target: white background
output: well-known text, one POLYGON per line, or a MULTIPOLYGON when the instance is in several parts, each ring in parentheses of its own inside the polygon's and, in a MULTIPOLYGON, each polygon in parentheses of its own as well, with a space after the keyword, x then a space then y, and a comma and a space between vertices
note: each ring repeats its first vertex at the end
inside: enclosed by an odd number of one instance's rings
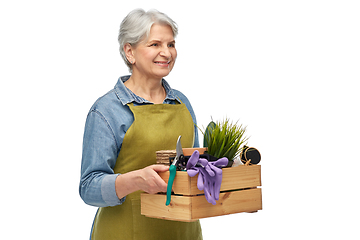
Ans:
POLYGON ((113 88, 119 76, 129 74, 118 53, 117 33, 121 21, 128 12, 138 7, 148 10, 154 8, 166 13, 179 24, 179 35, 177 39, 178 60, 173 72, 166 78, 172 87, 180 90, 188 96, 197 115, 199 126, 206 126, 211 119, 220 120, 227 116, 248 126, 249 144, 259 149, 262 155, 263 210, 253 214, 243 213, 201 220, 205 239, 359 239, 359 152, 360 116, 359 112, 360 20, 360 9, 358 1, 337 0, 265 1, 118 1, 56 1, 1 1, 0 6, 0 37, 1 159, 1 235, 11 239, 88 239, 96 208, 85 205, 78 194, 83 129, 87 113, 94 100, 113 88))

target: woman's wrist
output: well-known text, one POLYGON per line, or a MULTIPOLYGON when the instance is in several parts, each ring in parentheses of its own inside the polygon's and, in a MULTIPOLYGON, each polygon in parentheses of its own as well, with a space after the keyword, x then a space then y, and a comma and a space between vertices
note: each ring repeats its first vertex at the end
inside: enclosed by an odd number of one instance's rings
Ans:
POLYGON ((141 171, 142 170, 137 170, 135 171, 134 171, 123 174, 118 175, 118 176, 115 181, 115 187, 116 193, 119 199, 121 199, 131 193, 136 191, 140 190, 136 183, 138 181, 139 175, 139 171, 141 171))

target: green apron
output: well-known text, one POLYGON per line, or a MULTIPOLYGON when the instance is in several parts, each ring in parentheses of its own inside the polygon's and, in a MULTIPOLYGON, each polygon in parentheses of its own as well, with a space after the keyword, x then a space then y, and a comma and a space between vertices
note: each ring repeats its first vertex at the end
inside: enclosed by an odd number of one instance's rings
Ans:
MULTIPOLYGON (((185 104, 157 104, 134 106, 132 103, 128 105, 134 116, 134 121, 125 135, 121 149, 114 168, 115 173, 125 173, 143 168, 156 163, 156 150, 176 149, 176 142, 179 135, 183 135, 181 141, 183 147, 192 147, 194 142, 194 124, 191 116, 185 104)), ((137 191, 126 196, 125 202, 120 206, 99 208, 97 215, 94 221, 92 236, 92 240, 166 240, 202 240, 202 235, 199 221, 189 223, 150 218, 141 215, 140 198, 141 191, 137 191)))

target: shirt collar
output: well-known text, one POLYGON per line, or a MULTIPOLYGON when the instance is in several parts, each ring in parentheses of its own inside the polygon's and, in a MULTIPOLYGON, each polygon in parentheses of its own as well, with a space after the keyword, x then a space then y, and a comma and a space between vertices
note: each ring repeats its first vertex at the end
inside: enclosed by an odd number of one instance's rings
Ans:
MULTIPOLYGON (((139 104, 148 103, 152 103, 147 100, 138 96, 125 86, 124 84, 130 77, 130 75, 126 75, 128 76, 123 76, 119 78, 117 83, 114 88, 117 96, 124 106, 125 105, 129 103, 134 102, 135 102, 139 104)), ((167 100, 178 101, 176 102, 181 103, 180 99, 176 96, 173 90, 170 86, 165 79, 162 79, 162 84, 166 92, 166 97, 164 102, 167 100)))

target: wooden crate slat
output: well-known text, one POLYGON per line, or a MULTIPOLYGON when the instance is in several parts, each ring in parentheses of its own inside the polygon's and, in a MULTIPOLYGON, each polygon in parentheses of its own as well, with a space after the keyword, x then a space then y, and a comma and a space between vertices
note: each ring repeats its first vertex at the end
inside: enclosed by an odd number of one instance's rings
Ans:
POLYGON ((197 219, 225 215, 236 213, 257 211, 262 209, 262 205, 261 188, 256 188, 252 189, 235 191, 231 191, 223 193, 220 193, 219 200, 215 205, 209 204, 204 196, 197 196, 193 198, 192 205, 193 210, 192 213, 192 219, 197 219))
POLYGON ((166 195, 162 194, 153 194, 141 193, 141 214, 146 216, 151 217, 170 220, 185 221, 191 221, 191 197, 176 196, 172 196, 170 205, 168 206, 165 205, 166 199, 166 195))
MULTIPOLYGON (((249 166, 241 165, 240 166, 231 168, 223 168, 223 178, 220 192, 221 191, 233 190, 234 189, 251 188, 261 186, 261 165, 253 165, 249 166)), ((186 171, 178 171, 174 180, 173 186, 173 190, 175 194, 188 195, 192 195, 203 194, 203 191, 198 190, 197 185, 197 180, 198 176, 193 177, 189 177, 186 171)), ((167 183, 169 178, 169 172, 159 173, 160 177, 167 183)))
POLYGON ((160 194, 151 195, 146 193, 141 193, 141 214, 150 217, 170 220, 183 221, 187 222, 196 221, 197 219, 244 212, 253 212, 262 209, 262 203, 261 188, 253 188, 255 189, 242 190, 220 193, 219 200, 216 205, 208 203, 204 195, 196 196, 178 196, 174 195, 169 206, 165 206, 166 195, 160 194))

